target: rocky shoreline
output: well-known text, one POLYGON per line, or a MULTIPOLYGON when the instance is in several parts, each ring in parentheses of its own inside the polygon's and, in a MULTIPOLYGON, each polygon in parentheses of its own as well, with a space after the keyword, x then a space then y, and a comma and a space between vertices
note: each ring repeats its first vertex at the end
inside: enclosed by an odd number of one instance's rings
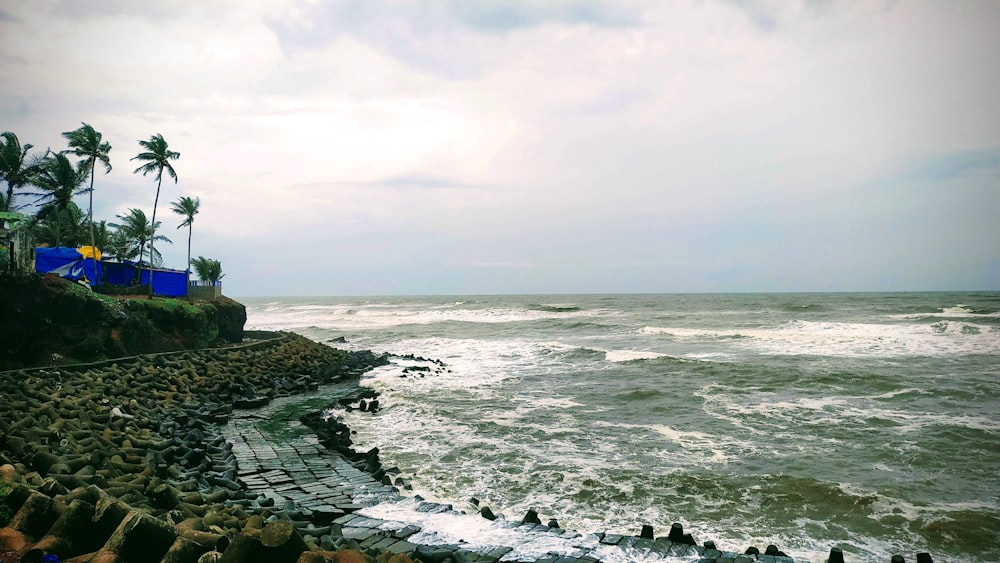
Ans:
POLYGON ((0 561, 33 561, 48 553, 75 563, 90 561, 295 561, 308 546, 286 520, 263 522, 278 510, 247 510, 247 488, 237 482, 235 458, 218 429, 238 407, 266 403, 273 398, 314 390, 325 384, 356 381, 361 374, 388 359, 365 352, 348 352, 327 347, 293 334, 278 333, 235 347, 139 356, 90 364, 3 372, 0 376, 0 460, 5 493, 0 504, 10 521, 0 531, 0 561))
MULTIPOLYGON (((291 563, 377 561, 399 563, 530 561, 549 563, 593 563, 611 548, 619 560, 694 560, 707 563, 793 563, 774 546, 738 553, 717 550, 713 541, 700 545, 676 523, 667 537, 655 538, 647 526, 635 536, 578 533, 560 529, 554 520, 544 525, 534 511, 515 521, 471 503, 468 512, 401 493, 410 486, 395 468, 383 468, 376 449, 360 453, 353 448, 350 430, 334 416, 321 415, 329 407, 375 412, 380 407, 375 392, 357 385, 362 373, 389 362, 389 356, 338 350, 291 333, 246 333, 251 340, 239 346, 139 356, 83 365, 0 372, 0 526, 0 561, 39 561, 47 554, 69 563, 149 561, 184 563, 231 561, 291 563), (410 503, 416 513, 463 515, 505 531, 510 544, 541 537, 570 541, 570 552, 524 556, 511 545, 480 547, 440 541, 420 526, 358 514, 379 503, 410 503)), ((843 554, 834 547, 829 561, 843 561, 843 554)))

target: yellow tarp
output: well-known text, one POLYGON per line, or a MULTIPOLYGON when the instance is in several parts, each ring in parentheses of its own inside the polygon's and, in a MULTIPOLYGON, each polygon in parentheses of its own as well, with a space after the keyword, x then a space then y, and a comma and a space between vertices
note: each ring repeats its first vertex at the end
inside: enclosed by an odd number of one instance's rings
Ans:
POLYGON ((97 260, 101 260, 102 256, 101 252, 98 248, 91 246, 83 246, 76 249, 81 254, 83 258, 88 259, 93 257, 97 260))

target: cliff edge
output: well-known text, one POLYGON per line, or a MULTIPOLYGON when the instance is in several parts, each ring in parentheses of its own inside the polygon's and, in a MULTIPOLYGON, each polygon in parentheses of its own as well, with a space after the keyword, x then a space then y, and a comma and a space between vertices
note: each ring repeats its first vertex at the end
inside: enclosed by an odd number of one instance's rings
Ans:
POLYGON ((222 296, 214 301, 193 301, 171 298, 121 298, 101 295, 65 279, 49 276, 20 276, 0 275, 0 371, 13 369, 94 361, 131 355, 201 348, 242 341, 246 312, 244 305, 222 296))

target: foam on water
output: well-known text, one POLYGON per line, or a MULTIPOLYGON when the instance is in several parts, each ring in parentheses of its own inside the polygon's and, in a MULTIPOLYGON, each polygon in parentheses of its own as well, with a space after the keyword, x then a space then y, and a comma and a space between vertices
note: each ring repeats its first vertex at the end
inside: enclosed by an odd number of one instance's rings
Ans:
MULTIPOLYGON (((557 534, 549 532, 524 531, 503 520, 491 521, 478 516, 453 512, 429 513, 417 511, 418 501, 409 499, 394 503, 385 503, 361 510, 363 516, 390 521, 383 528, 394 531, 405 525, 418 525, 422 530, 408 541, 428 545, 451 545, 460 544, 465 549, 482 552, 499 547, 512 547, 513 551, 503 557, 502 561, 533 560, 552 554, 574 557, 590 553, 609 563, 638 563, 646 561, 663 561, 662 558, 643 555, 634 550, 600 544, 598 536, 591 534, 557 534)), ((696 557, 676 558, 671 561, 694 561, 696 557)))
POLYGON ((752 328, 733 330, 716 330, 696 328, 646 326, 640 330, 640 334, 665 336, 685 342, 731 340, 731 348, 777 355, 805 355, 860 358, 871 357, 948 356, 959 354, 1000 354, 1000 330, 992 326, 952 320, 945 320, 930 324, 888 324, 829 322, 794 320, 773 328, 752 328))
POLYGON ((447 322, 483 323, 492 324, 522 322, 546 319, 560 319, 595 316, 601 311, 586 311, 570 306, 516 307, 494 306, 476 308, 466 307, 466 303, 462 301, 444 304, 416 306, 385 302, 283 305, 274 302, 263 305, 248 306, 248 325, 264 330, 281 330, 295 326, 312 325, 320 328, 344 331, 374 330, 406 325, 423 325, 447 322))
MULTIPOLYGON (((248 327, 294 329, 320 340, 345 334, 348 347, 442 359, 446 369, 436 373, 437 363, 397 359, 362 380, 382 393, 380 413, 340 413, 357 433, 358 448, 380 446, 384 464, 398 465, 422 497, 455 504, 474 496, 516 519, 531 507, 581 532, 638 533, 639 523, 653 524, 661 535, 678 520, 701 541, 714 538, 727 551, 774 543, 801 561, 824 561, 831 545, 842 544, 851 560, 888 560, 888 554, 928 550, 941 560, 977 560, 961 543, 1000 537, 978 530, 976 522, 995 522, 1000 509, 994 496, 974 501, 998 479, 983 463, 997 456, 988 446, 1000 438, 1000 422, 989 405, 996 402, 995 367, 985 367, 1000 351, 997 299, 929 296, 810 295, 800 297, 738 296, 529 298, 410 299, 340 302, 270 302, 248 308, 248 327), (926 543, 952 534, 948 549, 926 543), (432 369, 426 372, 402 372, 407 365, 432 369)), ((438 538, 486 545, 506 532, 473 515, 468 522, 416 512, 424 531, 438 538)), ((555 546, 547 536, 527 552, 538 556, 572 546, 555 546)), ((610 547, 604 561, 636 561, 635 556, 610 547)), ((413 507, 374 506, 391 520, 413 507)))
POLYGON ((604 350, 606 360, 610 362, 626 362, 659 358, 668 356, 666 354, 649 351, 629 350, 604 350))
POLYGON ((944 307, 933 313, 917 313, 895 314, 888 315, 888 318, 909 320, 907 319, 920 319, 929 317, 952 318, 1000 318, 1000 312, 979 312, 969 309, 965 304, 958 304, 951 307, 944 307))

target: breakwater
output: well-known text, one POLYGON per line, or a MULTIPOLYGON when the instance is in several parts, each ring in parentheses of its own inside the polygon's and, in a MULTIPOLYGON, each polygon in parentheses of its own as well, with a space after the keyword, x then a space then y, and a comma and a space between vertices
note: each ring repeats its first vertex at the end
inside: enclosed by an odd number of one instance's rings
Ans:
POLYGON ((370 412, 379 409, 376 396, 356 384, 361 373, 388 361, 388 356, 332 349, 293 334, 249 334, 262 339, 235 347, 134 357, 93 364, 0 373, 0 460, 6 492, 2 504, 12 516, 0 533, 0 560, 33 561, 48 553, 75 563, 90 561, 364 561, 375 555, 383 561, 539 561, 565 563, 598 561, 606 557, 620 560, 791 561, 774 547, 740 553, 717 550, 712 542, 699 545, 677 525, 667 537, 653 538, 651 528, 632 536, 577 533, 560 529, 555 521, 544 525, 535 512, 509 520, 482 506, 464 510, 402 494, 408 483, 395 469, 382 467, 376 451, 354 452, 349 429, 336 418, 320 415, 331 406, 370 412), (364 510, 390 504, 413 513, 454 516, 462 526, 489 526, 503 540, 487 547, 452 540, 431 525, 407 522, 404 518, 366 516, 364 510), (534 554, 517 548, 551 539, 560 549, 534 554))

